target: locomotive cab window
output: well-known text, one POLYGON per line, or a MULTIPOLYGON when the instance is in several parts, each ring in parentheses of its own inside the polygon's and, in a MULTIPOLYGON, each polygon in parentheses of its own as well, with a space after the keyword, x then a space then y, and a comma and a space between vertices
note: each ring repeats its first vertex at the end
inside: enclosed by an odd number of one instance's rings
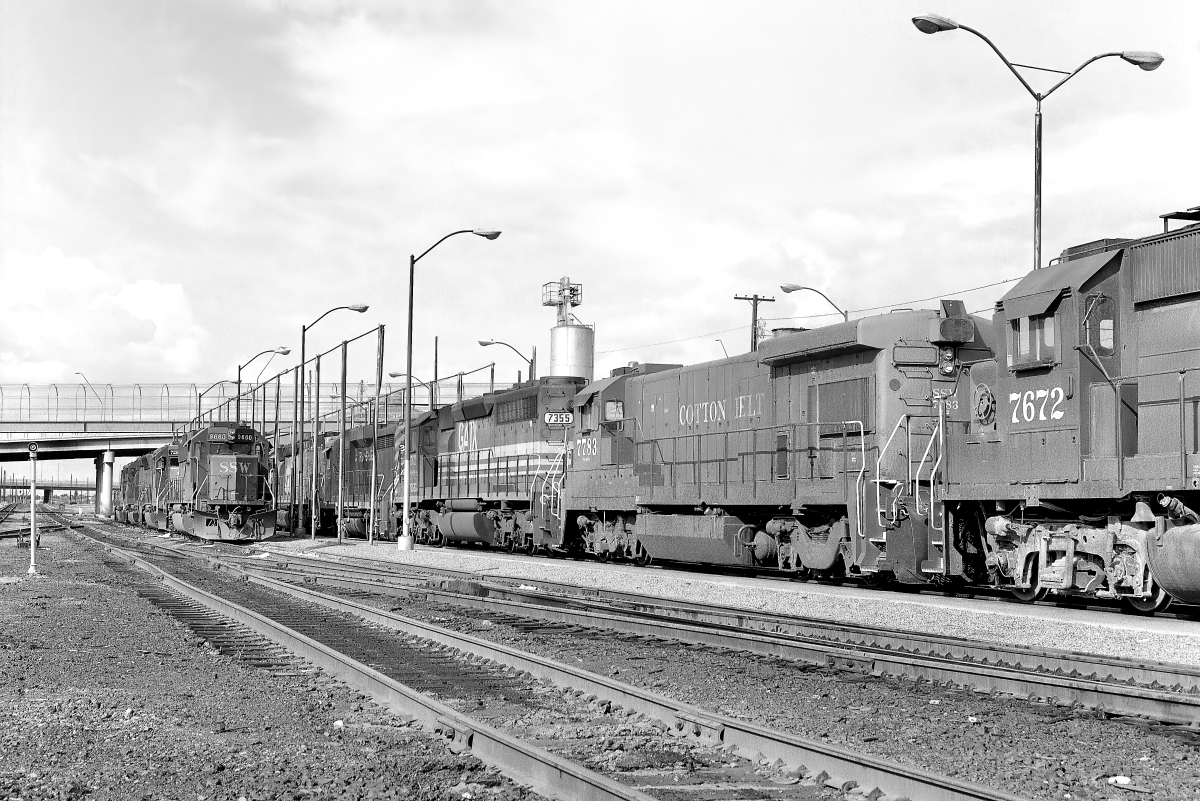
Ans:
POLYGON ((604 407, 604 419, 609 422, 619 421, 624 418, 623 400, 606 400, 604 407))
POLYGON ((1083 321, 1084 333, 1084 340, 1097 355, 1104 357, 1112 356, 1116 352, 1115 331, 1115 304, 1112 298, 1098 294, 1088 296, 1085 300, 1085 312, 1083 321))
POLYGON ((1009 368, 1035 367, 1054 363, 1058 357, 1055 314, 1051 314, 1016 318, 1009 322, 1010 332, 1008 355, 1009 368))

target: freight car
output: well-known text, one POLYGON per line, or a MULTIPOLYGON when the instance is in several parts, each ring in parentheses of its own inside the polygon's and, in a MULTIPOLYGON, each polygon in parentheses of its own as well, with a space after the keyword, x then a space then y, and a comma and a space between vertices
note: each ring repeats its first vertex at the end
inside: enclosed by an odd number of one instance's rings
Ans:
MULTIPOLYGON (((561 488, 566 460, 567 432, 573 419, 571 402, 586 380, 578 377, 546 377, 442 407, 415 419, 412 429, 415 445, 411 466, 414 504, 412 526, 416 542, 433 545, 468 544, 492 545, 530 553, 561 546, 561 537, 552 530, 553 507, 548 502, 561 488)), ((402 463, 403 437, 396 461, 402 463)), ((401 504, 395 505, 397 516, 403 513, 401 504)))
POLYGON ((1194 379, 1200 367, 1200 225, 1139 240, 1105 240, 1065 251, 1055 264, 1027 275, 998 302, 992 320, 968 315, 958 301, 943 301, 938 311, 903 311, 776 337, 753 353, 696 366, 665 369, 630 366, 586 387, 576 398, 565 485, 552 500, 559 548, 648 563, 651 559, 767 567, 807 576, 1008 588, 1020 600, 1033 601, 1047 594, 1120 599, 1137 612, 1161 610, 1172 598, 1200 601, 1200 440, 1194 379))

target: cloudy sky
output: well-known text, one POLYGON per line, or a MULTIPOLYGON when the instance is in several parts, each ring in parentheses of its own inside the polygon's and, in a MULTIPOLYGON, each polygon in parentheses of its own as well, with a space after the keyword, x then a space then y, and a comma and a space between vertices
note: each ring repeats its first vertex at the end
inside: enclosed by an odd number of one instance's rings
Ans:
MULTIPOLYGON (((310 336, 321 350, 379 323, 388 325, 389 369, 402 369, 407 257, 458 228, 493 227, 505 231, 495 243, 468 236, 449 240, 419 264, 416 370, 430 374, 433 336, 440 336, 442 375, 497 359, 502 377, 523 366, 514 355, 482 350, 475 341, 492 337, 547 354, 552 312, 540 306, 540 285, 566 274, 585 287, 579 318, 597 326, 598 373, 631 360, 695 362, 747 350, 749 307, 734 294, 776 295, 764 314, 783 319, 829 312, 819 296, 779 295, 780 282, 812 283, 851 311, 955 293, 973 310, 990 307, 1004 287, 958 292, 1023 274, 1031 264, 1032 100, 983 43, 964 31, 923 36, 908 21, 915 13, 940 12, 987 33, 1013 61, 1067 70, 1104 51, 1152 49, 1167 56, 1163 68, 1149 74, 1114 58, 1096 63, 1045 102, 1045 258, 1081 241, 1158 231, 1157 214, 1200 204, 1200 5, 1193 2, 749 2, 408 1, 380 3, 193 0, 0 0, 0 383, 68 381, 80 369, 94 382, 210 381, 231 376, 240 360, 276 344, 297 348, 300 327, 334 304, 370 303, 369 314, 329 316, 310 336)), ((1048 88, 1054 74, 1028 73, 1035 88, 1048 88)), ((816 325, 834 317, 768 323, 816 325)), ((365 356, 350 377, 370 377, 365 356)))

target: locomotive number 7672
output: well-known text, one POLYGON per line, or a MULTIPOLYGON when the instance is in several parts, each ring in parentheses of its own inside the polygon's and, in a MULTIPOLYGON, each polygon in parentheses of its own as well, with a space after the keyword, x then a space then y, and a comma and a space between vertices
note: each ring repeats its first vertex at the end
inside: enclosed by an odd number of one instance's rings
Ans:
POLYGON ((1065 416, 1065 412, 1059 408, 1065 400, 1065 391, 1060 387, 1056 386, 1048 389, 1027 390, 1023 392, 1014 392, 1009 394, 1009 400, 1012 405, 1012 414, 1011 423, 1016 424, 1023 422, 1058 420, 1065 416))

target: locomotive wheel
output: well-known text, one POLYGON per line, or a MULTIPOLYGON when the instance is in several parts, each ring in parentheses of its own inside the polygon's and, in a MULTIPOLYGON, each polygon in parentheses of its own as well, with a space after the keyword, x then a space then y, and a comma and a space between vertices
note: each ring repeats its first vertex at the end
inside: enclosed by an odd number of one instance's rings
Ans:
POLYGON ((1010 588, 1010 591, 1017 600, 1023 603, 1033 603, 1045 599, 1049 591, 1044 588, 1032 587, 1023 589, 1017 588, 1010 588))
POLYGON ((524 549, 525 553, 530 556, 534 556, 538 554, 539 547, 533 539, 532 537, 524 549))
POLYGON ((609 562, 611 558, 611 554, 607 548, 596 552, 596 556, 598 560, 603 563, 609 562))
POLYGON ((505 540, 504 547, 505 551, 510 554, 514 554, 516 552, 517 548, 515 541, 510 537, 505 540))
POLYGON ((1162 587, 1152 582, 1151 589, 1151 595, 1147 598, 1122 598, 1123 604, 1128 612, 1140 615, 1152 615, 1157 612, 1164 610, 1170 605, 1172 599, 1162 587))
POLYGON ((1048 590, 1040 586, 1037 562, 1035 560, 1032 565, 1031 578, 1031 587, 1027 588, 1009 588, 1009 590, 1017 600, 1023 603, 1033 603, 1045 599, 1048 594, 1048 590))
POLYGON ((642 567, 650 566, 652 559, 648 552, 639 544, 634 560, 635 565, 642 567))

